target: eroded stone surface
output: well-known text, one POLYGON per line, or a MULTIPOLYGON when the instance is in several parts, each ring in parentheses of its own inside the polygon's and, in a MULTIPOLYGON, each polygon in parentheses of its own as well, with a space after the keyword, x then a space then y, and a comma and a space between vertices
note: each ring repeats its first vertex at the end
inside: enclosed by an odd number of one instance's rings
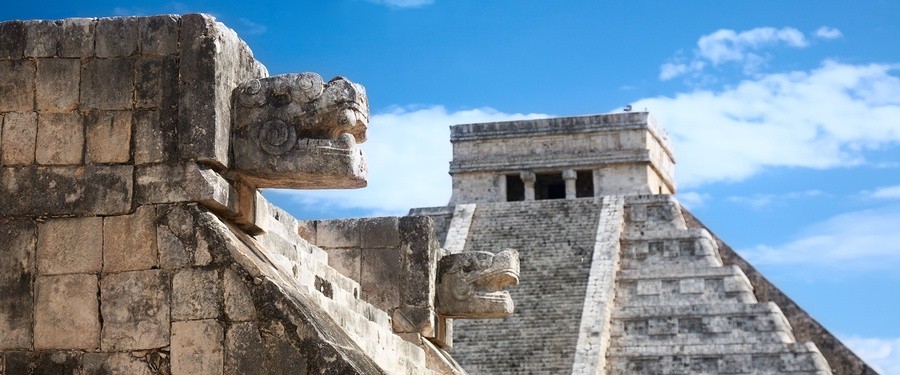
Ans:
POLYGON ((0 208, 0 216, 45 216, 94 214, 99 215, 113 215, 126 213, 131 209, 132 187, 132 165, 89 166, 67 166, 41 167, 29 166, 0 168, 0 201, 5 202, 0 208))
POLYGON ((170 323, 170 272, 162 270, 124 272, 104 275, 101 281, 101 311, 103 319, 102 348, 107 351, 140 350, 164 347, 169 345, 170 323))
POLYGON ((155 373, 147 362, 128 353, 85 353, 83 357, 83 371, 85 375, 127 374, 140 375, 154 375, 155 373))
POLYGON ((0 240, 3 244, 0 248, 0 279, 0 349, 30 349, 32 342, 32 332, 34 255, 36 245, 37 231, 35 224, 29 220, 0 224, 0 240))
POLYGON ((38 117, 38 125, 35 158, 39 165, 67 165, 81 164, 84 144, 84 127, 81 117, 76 113, 40 113, 38 117))
POLYGON ((26 165, 34 163, 35 157, 35 145, 37 134, 37 114, 34 112, 11 112, 3 115, 2 144, 2 163, 5 165, 26 165))
POLYGON ((257 316, 250 292, 244 284, 239 275, 234 270, 226 269, 223 276, 225 313, 231 321, 243 321, 254 320, 257 316))
POLYGON ((197 321, 172 322, 171 365, 172 374, 219 375, 223 373, 224 355, 223 345, 224 341, 224 334, 222 326, 214 320, 195 320, 197 321))
POLYGON ((219 318, 222 308, 222 289, 218 272, 214 270, 190 269, 183 269, 175 272, 172 282, 173 289, 172 308, 172 319, 177 320, 191 320, 219 318))
POLYGON ((123 111, 93 111, 85 118, 86 138, 86 154, 87 162, 100 164, 115 163, 125 163, 129 161, 131 156, 130 150, 132 129, 132 117, 131 112, 123 111))
POLYGON ((37 64, 36 97, 37 109, 51 111, 71 111, 77 108, 79 93, 81 63, 80 59, 38 59, 37 64))
POLYGON ((94 350, 100 346, 100 329, 97 276, 90 274, 69 274, 71 275, 38 276, 35 281, 34 344, 34 349, 73 349, 94 350))
POLYGON ((37 253, 37 267, 38 273, 44 275, 78 273, 96 273, 100 271, 102 260, 102 227, 103 219, 99 217, 53 219, 40 224, 38 228, 37 253))
POLYGON ((112 272, 149 269, 156 266, 158 257, 157 253, 156 210, 154 206, 141 206, 131 215, 110 216, 103 218, 103 271, 107 273, 112 272))
MULTIPOLYGON (((30 111, 34 109, 34 80, 35 66, 32 61, 20 60, 0 60, 0 112, 15 111, 30 111)), ((1 27, 9 27, 8 23, 4 23, 1 27)), ((2 55, 2 47, 0 47, 0 55, 2 55)))

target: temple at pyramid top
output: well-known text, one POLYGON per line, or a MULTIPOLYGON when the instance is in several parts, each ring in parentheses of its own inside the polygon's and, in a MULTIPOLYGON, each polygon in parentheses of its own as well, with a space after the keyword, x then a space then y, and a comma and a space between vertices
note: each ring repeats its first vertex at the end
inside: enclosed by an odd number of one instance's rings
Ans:
POLYGON ((449 170, 453 181, 453 192, 450 204, 576 198, 609 195, 654 194, 674 194, 676 190, 673 150, 666 133, 646 111, 596 115, 456 125, 451 127, 453 155, 449 170))

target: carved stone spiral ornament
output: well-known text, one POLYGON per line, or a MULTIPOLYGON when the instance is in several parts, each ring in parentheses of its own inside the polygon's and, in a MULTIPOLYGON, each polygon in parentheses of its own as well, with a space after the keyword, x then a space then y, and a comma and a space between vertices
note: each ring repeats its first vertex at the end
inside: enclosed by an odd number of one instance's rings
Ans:
POLYGON ((259 139, 259 143, 262 149, 266 152, 273 155, 281 155, 287 153, 293 148, 297 141, 296 130, 291 126, 280 120, 274 120, 263 123, 260 128, 259 139))

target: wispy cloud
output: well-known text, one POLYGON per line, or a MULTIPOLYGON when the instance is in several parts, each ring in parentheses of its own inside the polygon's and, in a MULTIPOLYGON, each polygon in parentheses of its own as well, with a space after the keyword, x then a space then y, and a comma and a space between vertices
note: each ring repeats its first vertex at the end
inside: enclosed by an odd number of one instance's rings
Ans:
POLYGON ((259 35, 263 34, 267 32, 267 26, 254 22, 246 18, 239 18, 238 20, 241 26, 239 31, 244 34, 255 35, 259 35))
POLYGON ((701 208, 711 199, 711 195, 704 193, 693 192, 687 191, 689 192, 677 192, 677 198, 679 203, 683 205, 689 209, 694 210, 701 208))
POLYGON ((876 199, 900 199, 900 185, 895 185, 893 186, 880 187, 872 191, 864 191, 859 194, 865 198, 876 199))
POLYGON ((756 209, 761 209, 770 206, 774 203, 807 198, 820 197, 825 194, 819 190, 806 190, 808 191, 796 192, 791 192, 779 194, 756 194, 749 196, 729 196, 726 200, 730 202, 746 205, 756 209))
POLYGON ((826 26, 823 26, 815 31, 815 36, 821 39, 828 40, 838 39, 844 36, 840 29, 835 28, 831 28, 826 26))
POLYGON ((841 337, 841 340, 845 344, 877 371, 882 374, 900 374, 900 338, 865 338, 857 336, 841 337))
POLYGON ((809 43, 804 34, 797 29, 789 27, 778 29, 770 27, 762 27, 740 32, 729 29, 721 29, 707 35, 701 36, 698 41, 692 57, 688 59, 677 57, 661 66, 659 80, 669 80, 686 73, 699 72, 710 66, 714 67, 727 63, 735 63, 741 65, 746 73, 753 72, 768 59, 768 56, 759 53, 761 49, 782 46, 801 48, 806 47, 809 43))
POLYGON ((820 169, 863 164, 868 150, 890 150, 900 145, 900 79, 897 75, 898 66, 885 64, 854 65, 825 61, 820 67, 811 71, 797 71, 763 75, 720 90, 697 89, 672 96, 642 99, 631 104, 637 108, 648 108, 672 136, 678 153, 679 184, 685 188, 721 181, 740 181, 770 167, 799 167, 820 169))
POLYGON ((446 171, 452 155, 449 139, 449 126, 453 124, 529 119, 548 117, 544 114, 503 113, 490 108, 481 108, 449 112, 444 106, 431 106, 422 108, 397 108, 372 116, 367 142, 362 145, 369 167, 368 187, 358 190, 307 191, 293 190, 281 190, 277 193, 291 195, 295 201, 302 205, 335 205, 345 208, 358 208, 368 211, 370 215, 403 215, 412 207, 445 206, 450 198, 451 180, 446 171))
POLYGON ((776 245, 758 245, 752 248, 740 250, 752 264, 803 264, 809 266, 839 267, 844 270, 855 269, 890 269, 900 265, 900 234, 897 230, 897 224, 900 220, 900 206, 891 206, 877 209, 851 212, 838 215, 821 222, 810 225, 795 236, 792 241, 776 245))
POLYGON ((373 3, 378 4, 385 5, 397 8, 417 8, 433 4, 435 0, 365 0, 373 3))

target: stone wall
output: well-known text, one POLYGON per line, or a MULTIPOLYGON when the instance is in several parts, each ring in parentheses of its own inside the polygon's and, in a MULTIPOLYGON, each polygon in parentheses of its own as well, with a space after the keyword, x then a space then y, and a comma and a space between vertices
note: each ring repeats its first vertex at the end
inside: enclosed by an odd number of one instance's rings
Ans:
MULTIPOLYGON (((361 285, 328 265, 328 253, 301 238, 301 223, 268 202, 229 168, 239 155, 231 155, 231 92, 241 82, 267 74, 236 34, 207 15, 50 20, 0 22, 0 242, 0 337, 0 374, 251 374, 274 373, 448 373, 442 354, 419 335, 395 335, 390 314, 360 298, 361 285)), ((404 241, 429 246, 430 234, 404 241)), ((419 235, 432 229, 424 227, 405 231, 419 235)))

